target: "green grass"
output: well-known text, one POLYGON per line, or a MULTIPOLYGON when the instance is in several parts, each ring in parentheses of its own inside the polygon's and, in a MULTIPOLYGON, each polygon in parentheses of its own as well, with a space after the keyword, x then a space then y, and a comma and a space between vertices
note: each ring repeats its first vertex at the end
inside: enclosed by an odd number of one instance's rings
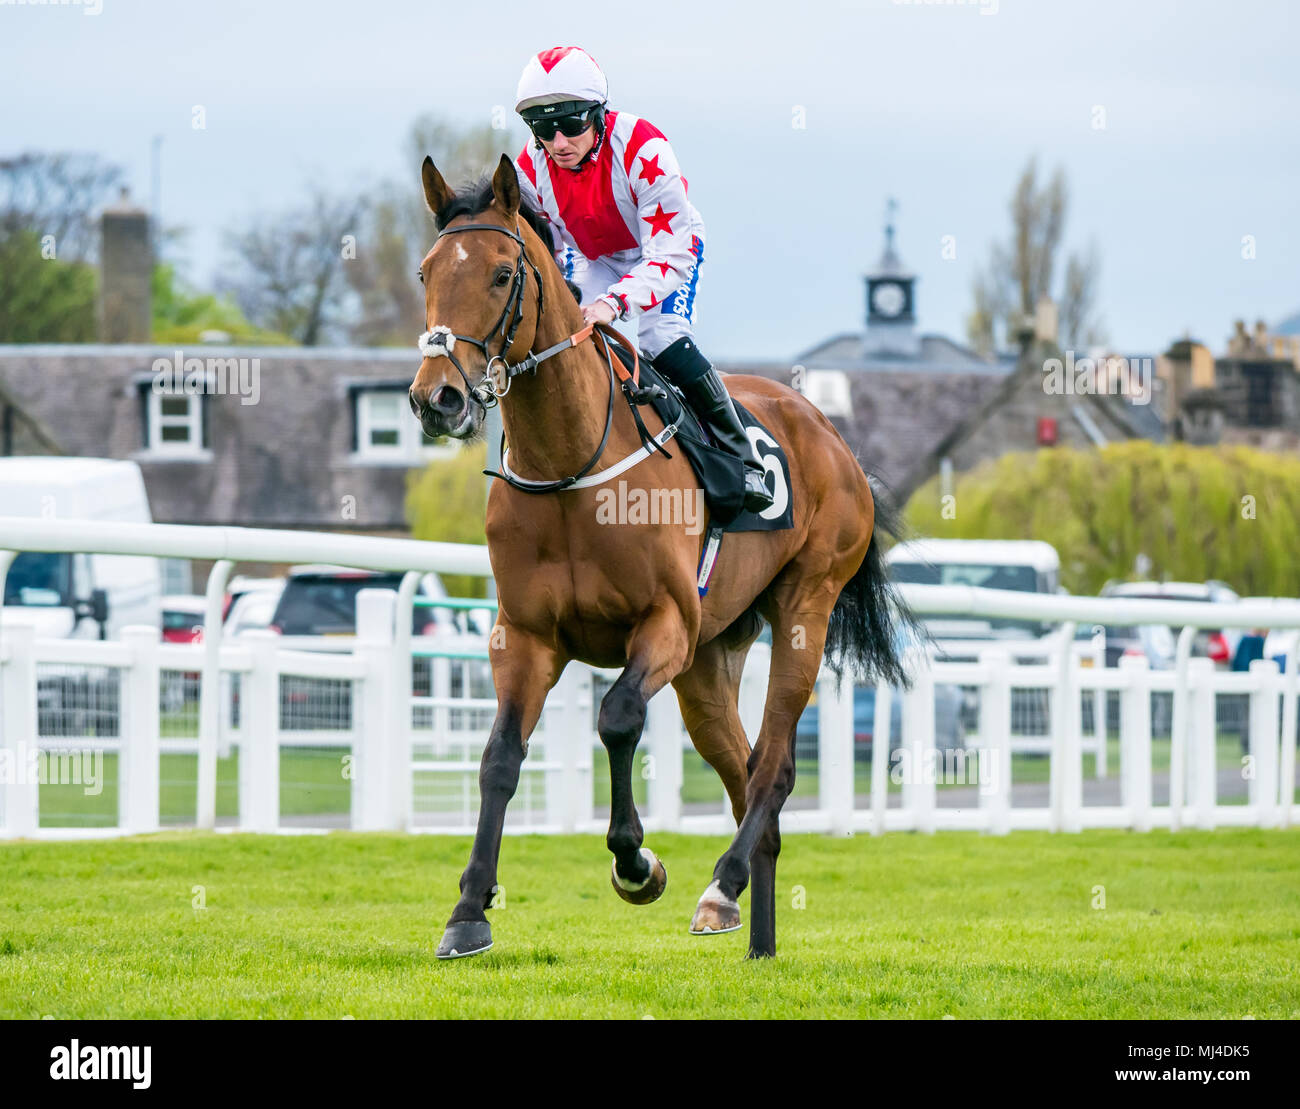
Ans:
POLYGON ((469 847, 465 838, 339 833, 305 838, 175 832, 123 841, 0 844, 0 1017, 812 1017, 1300 1017, 1300 830, 1221 829, 1213 832, 1041 834, 854 837, 786 836, 778 877, 778 960, 744 962, 745 932, 695 939, 685 929, 724 839, 653 835, 671 877, 664 899, 650 907, 626 906, 608 886, 609 858, 600 837, 508 837, 502 852, 505 906, 492 912, 496 949, 476 959, 441 964, 432 958, 469 847), (1102 885, 1106 907, 1093 908, 1102 885))

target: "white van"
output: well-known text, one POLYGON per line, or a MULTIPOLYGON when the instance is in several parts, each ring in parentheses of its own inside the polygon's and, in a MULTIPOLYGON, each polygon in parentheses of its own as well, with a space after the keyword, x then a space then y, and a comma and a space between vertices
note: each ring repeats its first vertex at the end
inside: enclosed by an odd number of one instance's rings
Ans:
MULTIPOLYGON (((131 625, 159 626, 161 586, 159 559, 116 555, 20 552, 10 567, 4 585, 3 603, 5 616, 21 613, 23 622, 35 625, 38 638, 119 638, 122 629, 131 625)), ((142 474, 136 462, 98 459, 54 457, 0 458, 0 515, 49 519, 152 523, 142 474)), ((5 535, 0 524, 0 549, 5 549, 5 535)))
MULTIPOLYGON (((1055 548, 1043 541, 917 539, 896 545, 885 555, 889 573, 894 582, 941 585, 964 585, 1051 595, 1061 592, 1059 581, 1060 560, 1055 548)), ((975 658, 974 644, 995 642, 1012 647, 1042 644, 1053 632, 1057 624, 1026 619, 944 616, 922 618, 928 633, 946 648, 943 652, 949 658, 975 658)))

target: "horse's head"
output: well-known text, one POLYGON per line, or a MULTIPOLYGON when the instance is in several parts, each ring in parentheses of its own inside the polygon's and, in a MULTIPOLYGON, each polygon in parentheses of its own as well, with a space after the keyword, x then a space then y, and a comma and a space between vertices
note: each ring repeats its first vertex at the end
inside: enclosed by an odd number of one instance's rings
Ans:
POLYGON ((541 276, 529 258, 524 238, 531 233, 520 218, 519 182, 510 158, 504 154, 487 189, 460 198, 450 189, 429 157, 421 165, 425 199, 439 226, 440 235, 420 266, 420 278, 425 287, 426 333, 420 337, 421 364, 409 392, 411 406, 428 435, 465 439, 480 430, 485 414, 484 400, 491 396, 489 376, 501 386, 504 364, 524 357, 534 339, 541 312, 541 276))

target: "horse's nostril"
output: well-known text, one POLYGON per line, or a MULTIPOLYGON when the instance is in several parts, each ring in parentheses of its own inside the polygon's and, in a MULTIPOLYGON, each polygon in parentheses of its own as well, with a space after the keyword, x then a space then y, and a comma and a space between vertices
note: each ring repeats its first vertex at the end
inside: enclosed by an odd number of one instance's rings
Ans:
POLYGON ((421 413, 421 403, 417 400, 414 389, 408 390, 408 401, 413 414, 419 417, 421 413))
POLYGON ((464 405, 464 400, 460 391, 451 386, 444 385, 432 397, 430 403, 435 410, 448 415, 454 415, 460 412, 464 405))

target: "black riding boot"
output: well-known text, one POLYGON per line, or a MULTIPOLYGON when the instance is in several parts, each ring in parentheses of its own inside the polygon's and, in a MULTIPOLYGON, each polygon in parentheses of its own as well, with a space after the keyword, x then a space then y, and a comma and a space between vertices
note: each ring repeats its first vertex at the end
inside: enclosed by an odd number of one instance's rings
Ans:
POLYGON ((762 512, 773 504, 773 497, 766 484, 764 468, 756 457, 720 375, 700 352, 692 339, 683 337, 666 348, 654 361, 654 366, 677 384, 696 413, 705 421, 722 449, 744 461, 745 509, 752 513, 762 512))

